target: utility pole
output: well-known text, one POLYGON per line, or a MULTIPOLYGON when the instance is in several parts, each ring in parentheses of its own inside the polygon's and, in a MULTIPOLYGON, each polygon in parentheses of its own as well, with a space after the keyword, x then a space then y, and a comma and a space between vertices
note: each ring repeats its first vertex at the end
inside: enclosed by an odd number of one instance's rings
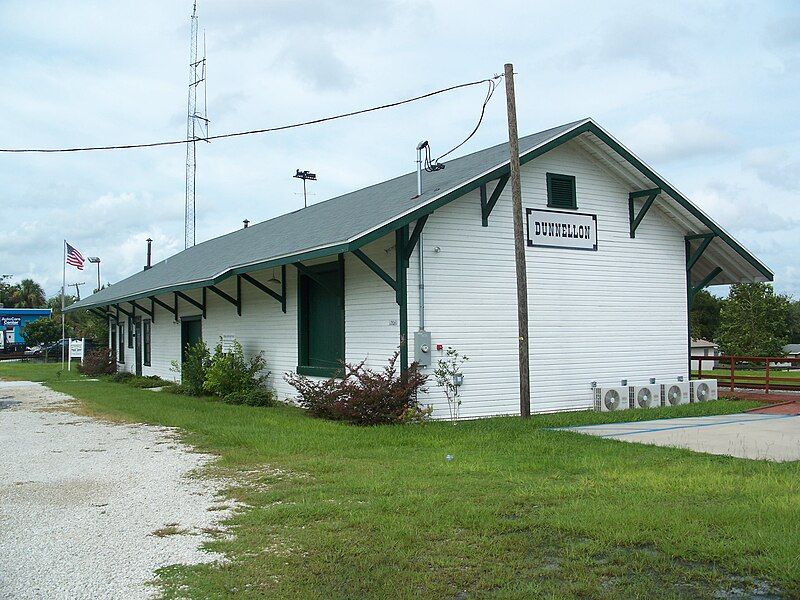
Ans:
POLYGON ((72 283, 68 285, 73 286, 74 286, 76 290, 76 294, 77 300, 75 301, 80 301, 80 291, 79 286, 84 285, 85 285, 85 282, 79 282, 77 283, 72 283))
POLYGON ((517 290, 519 354, 520 416, 525 419, 530 416, 530 373, 529 350, 528 297, 525 246, 523 227, 523 218, 518 135, 513 74, 513 64, 504 64, 509 138, 510 176, 512 187, 512 203, 514 238, 517 290))

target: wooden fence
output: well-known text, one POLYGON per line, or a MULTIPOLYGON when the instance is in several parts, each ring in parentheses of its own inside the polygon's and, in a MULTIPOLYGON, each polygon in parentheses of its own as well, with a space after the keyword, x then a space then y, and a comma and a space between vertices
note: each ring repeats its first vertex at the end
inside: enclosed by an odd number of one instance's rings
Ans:
POLYGON ((692 356, 690 360, 697 361, 698 367, 691 374, 693 378, 717 379, 719 388, 728 388, 732 393, 735 388, 763 390, 767 395, 772 391, 795 391, 800 392, 800 372, 793 369, 800 369, 800 358, 778 357, 730 356, 692 356), (712 369, 704 369, 703 365, 713 361, 716 366, 712 369))

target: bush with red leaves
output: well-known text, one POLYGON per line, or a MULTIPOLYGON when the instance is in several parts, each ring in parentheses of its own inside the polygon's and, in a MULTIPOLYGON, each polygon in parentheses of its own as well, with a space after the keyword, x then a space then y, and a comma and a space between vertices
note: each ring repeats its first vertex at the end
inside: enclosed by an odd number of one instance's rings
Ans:
POLYGON ((313 380, 295 373, 285 373, 285 380, 297 390, 300 404, 313 416, 361 425, 375 425, 425 421, 432 412, 431 407, 423 407, 419 404, 418 395, 429 376, 420 374, 417 363, 411 364, 405 377, 400 377, 396 364, 399 353, 395 353, 381 371, 374 371, 365 367, 365 361, 355 364, 344 363, 344 377, 321 380, 313 380))
POLYGON ((77 366, 78 371, 84 375, 93 376, 108 374, 112 374, 116 372, 116 361, 115 356, 112 350, 108 348, 100 348, 86 352, 81 364, 77 366))

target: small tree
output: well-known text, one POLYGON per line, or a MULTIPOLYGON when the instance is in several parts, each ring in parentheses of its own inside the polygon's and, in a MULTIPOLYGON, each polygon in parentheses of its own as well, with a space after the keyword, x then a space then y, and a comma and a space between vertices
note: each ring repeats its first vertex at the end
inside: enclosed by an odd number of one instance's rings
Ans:
POLYGON ((45 345, 56 341, 61 338, 61 324, 52 318, 42 318, 29 322, 23 326, 21 333, 26 345, 30 347, 38 345, 45 345))
POLYGON ((776 294, 772 286, 764 283, 732 284, 729 297, 724 303, 720 313, 720 324, 716 341, 720 344, 721 350, 727 355, 750 356, 779 356, 783 354, 783 347, 789 340, 789 322, 790 300, 787 296, 776 294))
POLYGON ((692 301, 691 318, 691 328, 692 334, 695 339, 715 340, 720 321, 720 313, 722 305, 724 301, 720 298, 705 290, 701 290, 694 297, 692 301))
POLYGON ((459 391, 463 376, 461 368, 465 362, 469 360, 467 356, 459 354, 457 350, 449 346, 446 351, 446 356, 437 361, 437 366, 433 373, 438 386, 442 387, 448 402, 451 420, 455 423, 459 417, 461 402, 459 391))
POLYGON ((791 303, 789 319, 789 336, 790 338, 789 343, 793 343, 795 344, 800 343, 800 300, 796 300, 791 303))

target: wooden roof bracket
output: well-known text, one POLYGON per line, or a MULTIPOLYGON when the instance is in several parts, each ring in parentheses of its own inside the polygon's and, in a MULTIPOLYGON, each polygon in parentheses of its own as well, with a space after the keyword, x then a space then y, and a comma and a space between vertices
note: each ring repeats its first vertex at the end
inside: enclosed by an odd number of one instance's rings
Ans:
POLYGON ((659 188, 652 188, 654 189, 642 190, 629 193, 629 197, 628 201, 629 207, 630 238, 635 238, 636 230, 651 207, 656 198, 663 191, 659 188), (643 197, 647 198, 637 214, 635 212, 635 199, 643 197))
POLYGON ((491 195, 487 201, 487 189, 485 183, 480 185, 480 195, 481 204, 482 226, 484 227, 488 227, 488 219, 491 213, 506 185, 510 177, 510 172, 501 176, 497 181, 497 183, 491 195))
MULTIPOLYGON (((281 279, 281 294, 279 294, 246 273, 243 273, 237 276, 241 280, 246 281, 258 289, 281 303, 282 311, 286 314, 286 266, 282 264, 281 269, 282 276, 281 279)), ((241 293, 239 292, 240 301, 241 299, 241 293)))

